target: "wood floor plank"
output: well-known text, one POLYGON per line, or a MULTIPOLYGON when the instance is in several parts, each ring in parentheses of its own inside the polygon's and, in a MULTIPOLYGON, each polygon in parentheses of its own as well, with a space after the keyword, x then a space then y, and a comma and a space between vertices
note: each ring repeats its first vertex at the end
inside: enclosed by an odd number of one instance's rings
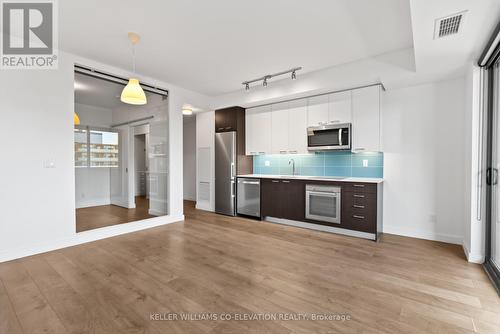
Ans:
POLYGON ((21 326, 18 320, 14 310, 11 302, 8 296, 2 281, 0 279, 0 333, 4 333, 19 334, 23 333, 21 326))
POLYGON ((186 203, 185 221, 123 235, 11 262, 0 264, 0 333, 155 333, 416 333, 500 333, 500 300, 481 267, 467 262, 460 246, 387 234, 378 242, 240 218, 223 216, 194 209, 193 203, 186 203), (246 320, 228 319, 166 320, 149 318, 151 314, 201 315, 208 313, 238 315, 308 315, 307 319, 246 320), (350 320, 309 320, 315 314, 341 314, 350 316, 350 320))
POLYGON ((0 278, 3 282, 8 295, 12 303, 18 319, 23 329, 24 333, 67 333, 67 331, 49 303, 45 298, 37 286, 23 266, 21 261, 14 261, 0 265, 0 278))

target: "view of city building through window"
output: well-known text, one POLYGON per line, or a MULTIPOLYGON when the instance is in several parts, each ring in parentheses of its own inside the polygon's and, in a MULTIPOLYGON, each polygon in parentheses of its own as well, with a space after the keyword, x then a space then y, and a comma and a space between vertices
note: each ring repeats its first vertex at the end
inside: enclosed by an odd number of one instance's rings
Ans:
POLYGON ((75 136, 75 167, 119 167, 119 135, 115 132, 103 131, 99 130, 75 128, 74 132, 75 136))

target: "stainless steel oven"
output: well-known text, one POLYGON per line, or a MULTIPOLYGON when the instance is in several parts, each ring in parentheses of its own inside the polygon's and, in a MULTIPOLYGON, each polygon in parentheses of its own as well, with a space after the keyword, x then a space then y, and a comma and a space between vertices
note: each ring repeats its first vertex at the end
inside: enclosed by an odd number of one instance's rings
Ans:
POLYGON ((351 147, 351 123, 345 123, 341 124, 335 124, 307 127, 307 134, 308 150, 312 151, 319 150, 349 150, 351 147))
POLYGON ((341 188, 336 186, 316 185, 306 184, 306 211, 305 215, 307 219, 332 223, 340 224, 341 194, 341 188))

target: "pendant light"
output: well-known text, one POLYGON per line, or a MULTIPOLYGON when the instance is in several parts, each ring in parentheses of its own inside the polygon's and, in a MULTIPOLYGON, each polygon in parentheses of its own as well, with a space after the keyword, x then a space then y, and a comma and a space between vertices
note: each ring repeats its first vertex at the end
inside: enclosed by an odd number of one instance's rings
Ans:
POLYGON ((74 125, 80 125, 80 121, 79 117, 75 111, 74 113, 74 125))
MULTIPOLYGON (((135 78, 130 78, 128 84, 124 88, 121 94, 120 100, 125 103, 135 105, 143 105, 147 104, 147 99, 145 94, 142 88, 139 83, 139 80, 135 78)), ((133 70, 134 76, 136 71, 135 64, 135 46, 139 41, 141 37, 137 34, 132 32, 128 32, 128 37, 132 45, 133 70)))

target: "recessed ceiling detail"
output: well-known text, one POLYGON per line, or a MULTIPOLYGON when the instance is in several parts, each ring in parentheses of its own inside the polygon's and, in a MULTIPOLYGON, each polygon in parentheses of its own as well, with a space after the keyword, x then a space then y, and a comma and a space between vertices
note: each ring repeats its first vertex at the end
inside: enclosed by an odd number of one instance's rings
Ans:
POLYGON ((435 25, 435 39, 444 37, 456 34, 460 31, 464 21, 466 11, 455 14, 442 18, 436 20, 435 25))

